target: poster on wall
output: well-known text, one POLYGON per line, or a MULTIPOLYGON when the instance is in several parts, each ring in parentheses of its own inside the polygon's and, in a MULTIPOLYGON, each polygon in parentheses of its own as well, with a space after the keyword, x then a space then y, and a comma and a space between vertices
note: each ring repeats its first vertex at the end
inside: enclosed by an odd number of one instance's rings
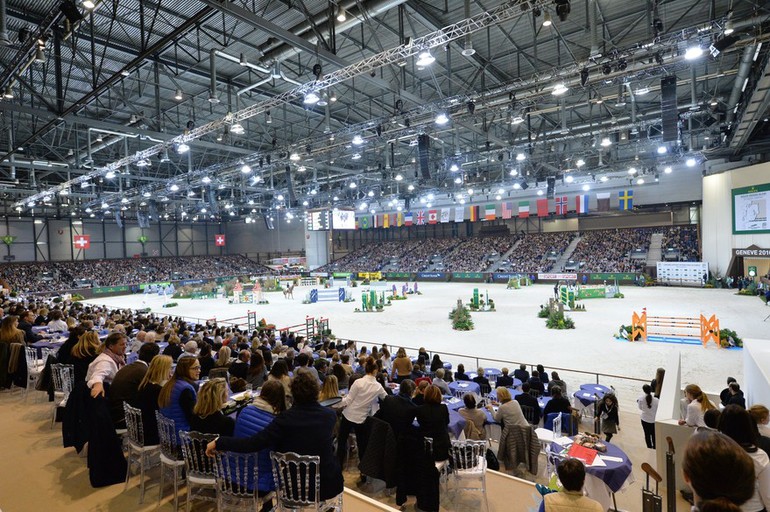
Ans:
POLYGON ((751 234, 770 233, 770 223, 768 220, 768 211, 770 211, 770 184, 754 185, 756 186, 732 189, 733 234, 751 234))

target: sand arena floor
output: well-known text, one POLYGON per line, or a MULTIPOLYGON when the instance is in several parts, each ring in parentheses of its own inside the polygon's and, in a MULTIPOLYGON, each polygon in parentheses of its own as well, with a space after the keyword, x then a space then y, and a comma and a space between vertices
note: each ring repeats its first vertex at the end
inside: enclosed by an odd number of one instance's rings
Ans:
MULTIPOLYGON (((479 285, 464 283, 419 283, 420 295, 396 302, 381 313, 357 313, 353 310, 360 305, 362 287, 353 289, 354 303, 328 302, 301 304, 309 288, 295 288, 293 300, 284 298, 281 293, 267 293, 268 305, 228 304, 226 300, 176 300, 178 307, 162 308, 163 297, 135 295, 96 299, 89 302, 117 307, 149 307, 158 314, 225 320, 236 318, 245 326, 247 311, 252 310, 278 327, 303 323, 306 316, 329 317, 331 329, 338 337, 365 341, 367 345, 386 343, 398 346, 425 347, 432 352, 460 354, 470 357, 441 356, 455 365, 462 362, 469 371, 478 365, 500 367, 503 363, 483 359, 543 364, 547 370, 558 368, 650 379, 673 351, 682 351, 683 383, 696 383, 708 391, 721 391, 727 375, 742 381, 742 350, 717 350, 713 345, 709 347, 663 343, 628 343, 612 339, 620 325, 630 323, 632 313, 646 307, 649 315, 682 316, 717 315, 722 327, 733 329, 743 338, 770 338, 770 320, 763 322, 770 311, 758 298, 738 296, 731 290, 656 287, 652 288, 622 287, 625 299, 591 299, 583 301, 587 311, 571 313, 577 329, 565 331, 548 330, 536 313, 553 293, 552 285, 538 285, 510 291, 503 284, 479 285), (475 330, 465 332, 453 331, 447 316, 459 297, 468 302, 476 286, 496 302, 497 312, 473 313, 475 330)), ((622 402, 639 396, 640 383, 600 376, 601 384, 616 386, 622 402)), ((560 374, 572 391, 581 383, 595 381, 595 376, 561 370, 560 374)))

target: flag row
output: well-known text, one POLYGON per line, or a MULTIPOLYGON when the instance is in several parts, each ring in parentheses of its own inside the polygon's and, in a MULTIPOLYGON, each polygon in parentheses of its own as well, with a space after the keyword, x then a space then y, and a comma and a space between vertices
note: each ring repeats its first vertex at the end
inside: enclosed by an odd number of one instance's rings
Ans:
MULTIPOLYGON (((430 225, 442 223, 472 221, 488 221, 502 219, 537 217, 546 217, 552 215, 566 215, 571 211, 579 215, 589 213, 589 194, 576 195, 571 202, 568 196, 557 196, 553 200, 544 198, 533 201, 505 202, 499 204, 493 203, 483 205, 448 207, 404 212, 356 216, 356 229, 385 228, 419 225, 430 225)), ((633 210, 633 190, 623 190, 618 193, 618 210, 633 210)), ((596 193, 596 211, 610 211, 611 193, 596 193)))

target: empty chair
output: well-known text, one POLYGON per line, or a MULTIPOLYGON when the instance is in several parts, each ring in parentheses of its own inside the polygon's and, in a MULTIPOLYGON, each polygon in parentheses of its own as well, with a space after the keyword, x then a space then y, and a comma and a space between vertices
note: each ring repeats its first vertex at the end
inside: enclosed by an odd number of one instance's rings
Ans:
MULTIPOLYGON (((261 509, 260 499, 258 495, 258 453, 219 452, 214 459, 216 482, 217 508, 218 512, 225 510, 239 510, 257 511, 261 509)), ((273 492, 264 498, 271 499, 273 492)))
MULTIPOLYGON (((449 459, 445 459, 447 460, 434 461, 435 467, 439 474, 439 482, 446 484, 448 480, 449 464, 449 459)), ((424 437, 425 455, 431 460, 433 460, 433 438, 429 437, 424 437)))
POLYGON ((156 415, 158 427, 160 444, 160 462, 161 464, 159 494, 158 500, 159 504, 163 494, 164 477, 167 469, 170 469, 172 473, 174 490, 174 511, 178 510, 178 493, 179 483, 184 480, 182 473, 182 469, 185 464, 177 438, 175 423, 173 420, 166 417, 157 410, 156 415))
POLYGON ((450 452, 452 463, 452 472, 454 476, 455 488, 466 490, 481 490, 483 500, 485 509, 489 510, 486 494, 486 483, 485 479, 487 467, 486 456, 486 451, 488 446, 486 441, 469 441, 453 441, 450 452), (471 482, 479 480, 479 486, 466 486, 464 482, 471 482))
POLYGON ((342 493, 336 497, 325 501, 320 501, 320 473, 319 468, 320 456, 299 455, 293 452, 282 453, 278 452, 271 452, 272 470, 277 486, 277 510, 290 510, 306 508, 327 511, 331 508, 337 511, 342 511, 342 493))
POLYGON ((216 501, 215 491, 216 487, 216 480, 212 460, 205 453, 206 445, 218 437, 214 434, 205 434, 197 432, 189 432, 179 431, 179 437, 186 469, 187 481, 187 488, 186 511, 190 511, 192 499, 196 497, 208 501, 216 501), (207 495, 206 490, 213 491, 207 495), (197 496, 195 492, 196 486, 198 490, 197 496))
POLYGON ((141 410, 133 407, 124 402, 124 408, 128 439, 128 450, 126 478, 126 488, 127 490, 130 477, 132 462, 138 463, 140 471, 140 496, 139 503, 143 503, 145 484, 145 467, 150 465, 152 458, 159 453, 159 445, 145 445, 141 410))
POLYGON ((544 428, 555 432, 554 426, 554 420, 558 415, 561 420, 561 432, 569 436, 576 435, 578 430, 578 427, 571 414, 567 413, 549 413, 544 420, 544 428))
POLYGON ((41 349, 42 355, 39 360, 37 356, 37 348, 28 346, 25 349, 25 355, 27 370, 27 379, 24 398, 26 399, 29 392, 30 388, 34 388, 37 381, 44 367, 49 351, 48 349, 41 349))
POLYGON ((56 419, 57 409, 60 407, 65 407, 68 397, 74 387, 74 366, 69 364, 51 364, 51 372, 54 389, 54 398, 52 410, 51 427, 52 429, 56 419))

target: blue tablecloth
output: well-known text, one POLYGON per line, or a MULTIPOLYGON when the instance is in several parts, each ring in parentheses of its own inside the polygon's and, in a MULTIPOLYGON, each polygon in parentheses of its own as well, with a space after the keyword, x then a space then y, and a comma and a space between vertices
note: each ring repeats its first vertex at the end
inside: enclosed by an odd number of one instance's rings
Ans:
POLYGON ((585 407, 589 406, 595 403, 596 401, 596 394, 599 394, 601 397, 604 394, 594 393, 593 391, 579 390, 572 395, 585 407))
POLYGON ((42 359, 42 349, 48 349, 53 351, 57 351, 62 345, 67 338, 52 338, 50 339, 42 340, 31 344, 30 346, 37 349, 37 357, 42 359))
MULTIPOLYGON (((617 492, 621 490, 632 471, 632 463, 624 452, 614 444, 610 443, 605 443, 608 452, 599 454, 614 457, 621 458, 623 462, 618 462, 607 460, 604 461, 606 466, 602 467, 592 466, 586 468, 586 472, 602 480, 612 492, 617 492)), ((560 453, 565 449, 557 443, 551 443, 550 450, 554 453, 560 453)))
POLYGON ((485 368, 485 376, 491 381, 497 380, 495 379, 502 374, 501 370, 494 368, 485 368))
POLYGON ((128 353, 126 356, 126 360, 127 364, 130 364, 137 361, 138 359, 138 352, 131 352, 133 353, 128 353))
POLYGON ((454 381, 448 384, 449 389, 454 393, 463 392, 461 393, 473 392, 480 396, 480 387, 477 383, 470 381, 454 381))
POLYGON ((609 387, 598 384, 583 384, 579 386, 581 390, 590 392, 595 393, 601 397, 605 394, 609 393, 612 391, 609 387))

